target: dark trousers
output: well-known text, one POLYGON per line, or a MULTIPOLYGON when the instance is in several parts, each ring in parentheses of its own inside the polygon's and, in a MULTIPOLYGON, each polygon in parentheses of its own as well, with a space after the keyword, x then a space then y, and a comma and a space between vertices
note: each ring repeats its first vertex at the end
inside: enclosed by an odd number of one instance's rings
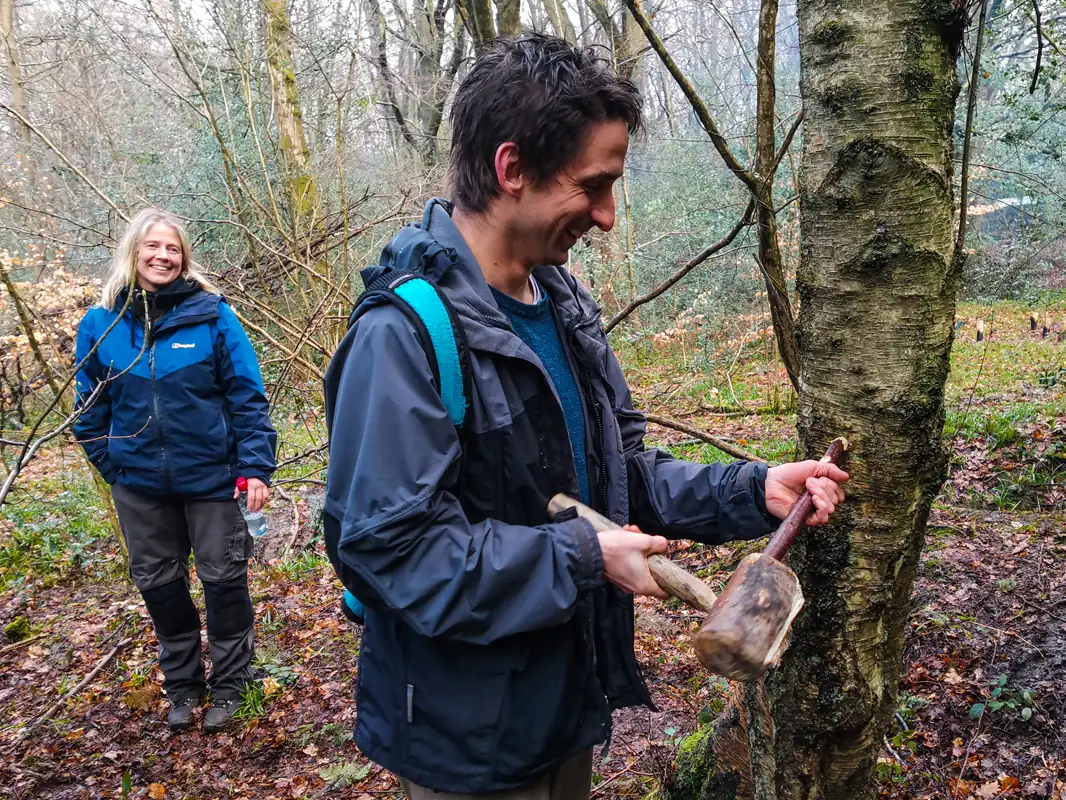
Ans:
POLYGON ((237 503, 233 500, 211 501, 165 499, 139 494, 116 484, 111 490, 129 555, 129 572, 152 617, 159 644, 159 659, 164 678, 164 690, 172 702, 191 696, 202 696, 209 685, 215 699, 235 698, 251 675, 254 615, 248 587, 248 561, 255 547, 237 503), (203 585, 207 616, 207 629, 212 668, 210 683, 206 680, 201 657, 201 626, 199 613, 189 593, 189 552, 194 556, 198 576, 203 585))

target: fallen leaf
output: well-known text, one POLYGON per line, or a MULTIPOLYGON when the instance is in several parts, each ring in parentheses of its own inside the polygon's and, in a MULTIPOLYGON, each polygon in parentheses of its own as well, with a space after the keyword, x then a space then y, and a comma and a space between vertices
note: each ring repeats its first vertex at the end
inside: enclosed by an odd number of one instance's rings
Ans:
POLYGON ((998 781, 990 781, 983 784, 976 790, 975 795, 984 800, 992 800, 1000 794, 1000 786, 998 781))
POLYGON ((1000 788, 1003 793, 1007 792, 1020 787, 1020 782, 1018 778, 1011 776, 1005 776, 1000 779, 1000 788))
POLYGON ((953 686, 963 683, 963 679, 953 667, 942 677, 943 682, 953 686))
POLYGON ((307 747, 303 748, 302 752, 307 755, 311 757, 315 757, 318 752, 317 746, 313 744, 309 744, 307 747))
POLYGON ((155 783, 151 783, 148 788, 148 796, 153 800, 164 800, 166 793, 165 787, 163 784, 155 783))

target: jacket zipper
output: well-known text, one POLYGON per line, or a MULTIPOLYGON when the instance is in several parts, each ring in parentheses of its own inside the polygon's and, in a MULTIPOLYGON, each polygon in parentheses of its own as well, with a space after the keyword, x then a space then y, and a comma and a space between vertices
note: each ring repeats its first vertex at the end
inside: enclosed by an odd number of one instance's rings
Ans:
POLYGON ((575 346, 576 329, 586 318, 578 316, 567 325, 567 333, 568 345, 576 360, 580 369, 586 393, 586 397, 595 419, 597 430, 598 453, 600 460, 600 481, 602 489, 602 510, 604 514, 609 516, 609 501, 608 482, 606 476, 607 463, 602 408, 595 396, 594 389, 584 358, 575 346))
POLYGON ((151 383, 152 387, 153 407, 159 433, 161 462, 163 467, 164 490, 169 492, 169 477, 166 459, 165 441, 164 430, 160 410, 158 390, 155 372, 155 357, 156 343, 154 338, 149 350, 149 362, 151 383))

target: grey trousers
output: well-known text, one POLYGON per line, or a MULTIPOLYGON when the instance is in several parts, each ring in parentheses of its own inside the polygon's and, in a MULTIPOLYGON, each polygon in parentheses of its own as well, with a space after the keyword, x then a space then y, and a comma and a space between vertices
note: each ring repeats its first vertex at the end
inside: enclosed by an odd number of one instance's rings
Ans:
POLYGON ((129 572, 152 617, 159 644, 159 663, 164 676, 164 691, 172 702, 203 695, 209 687, 215 699, 235 698, 252 673, 254 615, 249 592, 247 567, 254 545, 236 501, 173 500, 139 494, 116 484, 112 488, 112 495, 129 555, 129 572), (198 576, 203 583, 212 671, 210 682, 206 680, 200 653, 201 619, 189 591, 190 578, 188 562, 193 553, 198 576))
POLYGON ((589 800, 591 789, 592 767, 592 750, 581 753, 560 765, 531 786, 518 789, 484 794, 469 794, 442 792, 421 787, 401 777, 400 783, 409 800, 589 800))

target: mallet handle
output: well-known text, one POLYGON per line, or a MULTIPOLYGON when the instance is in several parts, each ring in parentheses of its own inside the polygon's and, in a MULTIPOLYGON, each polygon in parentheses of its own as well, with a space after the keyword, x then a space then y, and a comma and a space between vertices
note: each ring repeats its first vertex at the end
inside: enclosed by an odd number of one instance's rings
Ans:
MULTIPOLYGON (((709 612, 716 600, 715 594, 700 580, 667 558, 659 554, 652 554, 647 559, 650 572, 657 583, 665 592, 683 601, 692 608, 705 614, 709 612)), ((591 523, 596 532, 619 530, 621 526, 600 514, 593 509, 563 494, 558 494, 551 499, 548 508, 551 517, 573 507, 579 516, 591 523)))
MULTIPOLYGON (((773 535, 763 553, 777 560, 781 560, 787 552, 799 533, 806 525, 806 521, 814 509, 813 499, 807 490, 793 506, 789 514, 773 535)), ((845 437, 838 437, 830 445, 826 453, 820 461, 836 464, 849 445, 845 437)))

